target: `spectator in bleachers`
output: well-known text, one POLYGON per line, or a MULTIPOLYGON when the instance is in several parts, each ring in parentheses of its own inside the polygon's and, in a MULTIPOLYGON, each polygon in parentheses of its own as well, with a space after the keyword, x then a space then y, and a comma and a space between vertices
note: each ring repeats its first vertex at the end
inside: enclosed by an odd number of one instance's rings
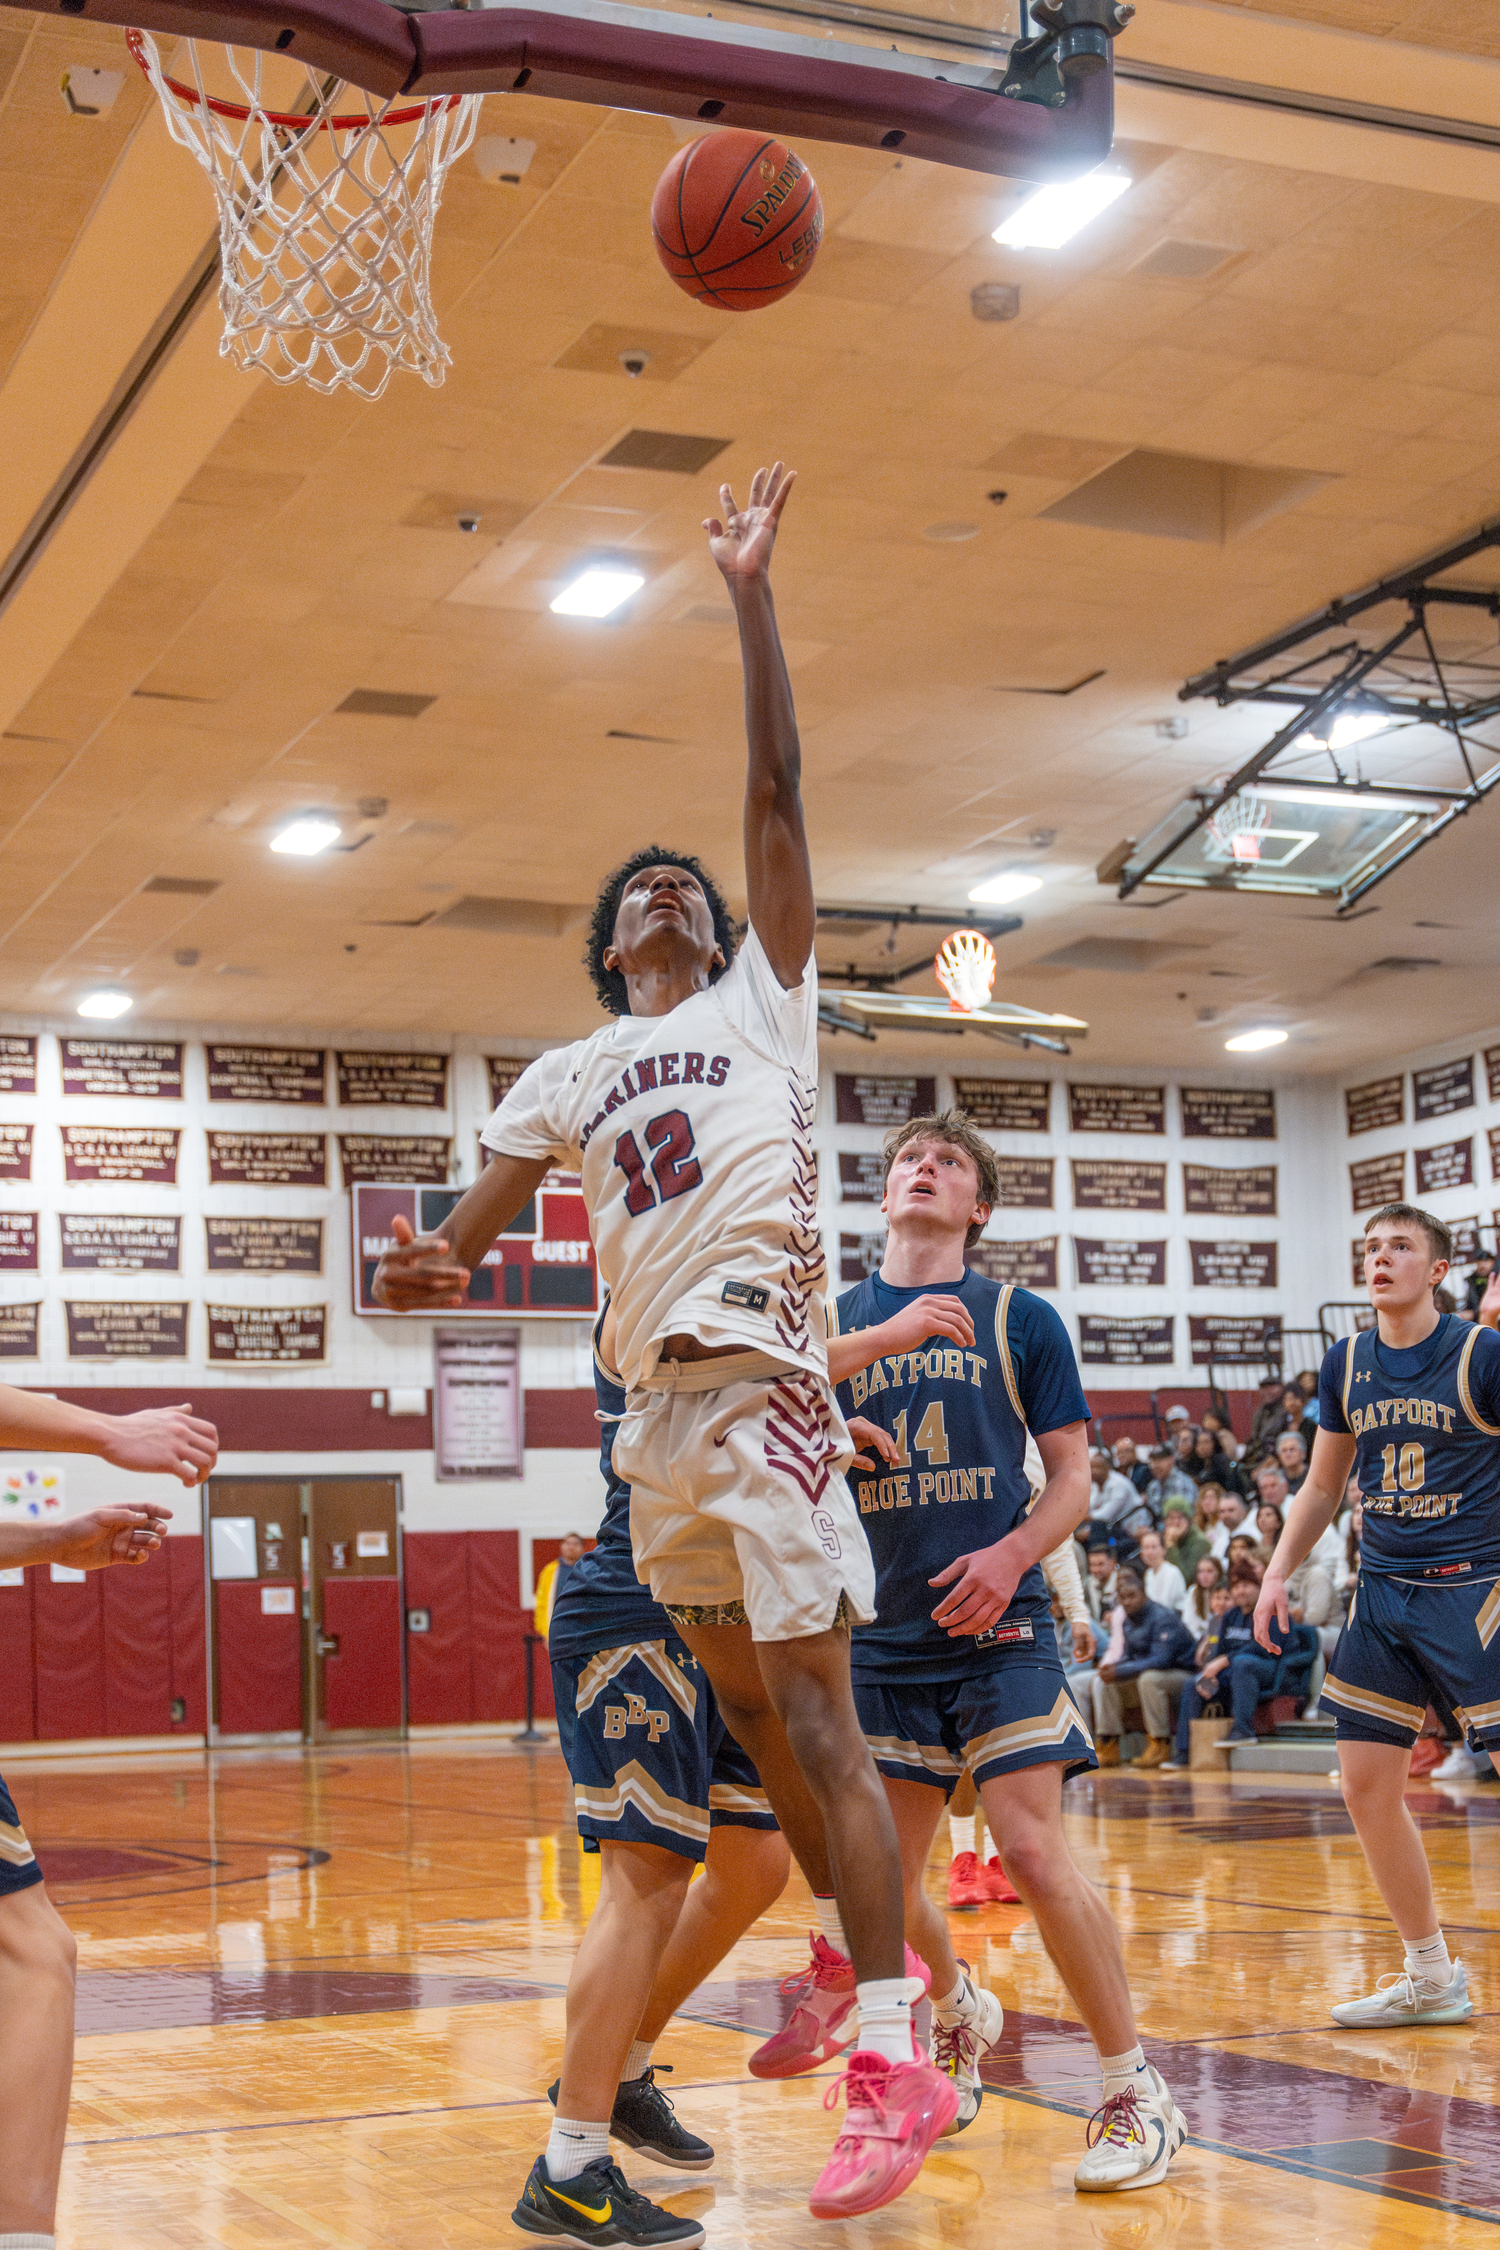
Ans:
POLYGON ((1228 1418, 1215 1407, 1211 1406, 1205 1410, 1200 1419, 1200 1427, 1209 1430, 1214 1434, 1219 1450, 1232 1465, 1239 1460, 1241 1450, 1228 1418))
POLYGON ((1284 1511, 1273 1502, 1262 1498, 1257 1506, 1255 1522, 1259 1539, 1272 1553, 1284 1527, 1284 1511))
POLYGON ((1286 1425, 1283 1388, 1279 1375, 1269 1371, 1261 1382, 1258 1402, 1253 1416, 1250 1435, 1243 1457, 1247 1465, 1253 1468, 1264 1458, 1273 1453, 1275 1439, 1286 1425))
POLYGON ((1133 1527, 1133 1519, 1146 1520, 1144 1501, 1131 1481, 1115 1469, 1105 1448, 1093 1448, 1090 1454, 1092 1487, 1089 1517, 1075 1535, 1087 1548, 1099 1537, 1118 1538, 1133 1527))
POLYGON ((1230 1536, 1225 1563, 1226 1571, 1231 1583, 1246 1565, 1260 1568, 1262 1573, 1274 1550, 1261 1543, 1248 1525, 1230 1536))
POLYGON ((1295 1432, 1302 1440, 1304 1456, 1309 1455, 1313 1438, 1316 1433, 1316 1422, 1308 1417, 1306 1400, 1298 1383, 1294 1381, 1284 1387, 1282 1396, 1284 1413, 1283 1431, 1277 1433, 1278 1438, 1285 1432, 1295 1432))
POLYGON ((1209 1551, 1220 1561, 1227 1549, 1229 1531, 1220 1521, 1224 1490, 1216 1484, 1206 1483, 1199 1489, 1194 1516, 1194 1527, 1208 1542, 1209 1551))
POLYGON ((1190 1584, 1199 1558, 1211 1552, 1207 1535, 1194 1528, 1192 1516, 1186 1502, 1172 1501, 1164 1509, 1163 1534, 1166 1559, 1174 1564, 1182 1574, 1185 1584, 1190 1584))
POLYGON ((1489 1252, 1482 1252, 1467 1278, 1465 1293, 1465 1309, 1472 1317, 1477 1318, 1491 1276, 1495 1267, 1495 1256, 1489 1252))
POLYGON ((1219 1523, 1226 1533, 1226 1541, 1243 1527, 1248 1528, 1249 1509, 1244 1495, 1236 1490, 1225 1489, 1220 1500, 1219 1523))
POLYGON ((1342 1528, 1341 1552, 1334 1566, 1333 1580, 1336 1599, 1346 1613, 1359 1574, 1363 1508, 1357 1477, 1352 1475, 1346 1488, 1347 1511, 1334 1529, 1342 1528))
POLYGON ((1222 1564, 1210 1554, 1204 1554, 1196 1563, 1193 1580, 1180 1614, 1197 1642, 1209 1631, 1213 1614, 1210 1598, 1217 1592, 1223 1593, 1227 1600, 1227 1582, 1222 1564))
MULTIPOLYGON (((1266 1462, 1256 1472, 1257 1500, 1274 1504, 1285 1515, 1290 1493, 1286 1475, 1279 1462, 1266 1462)), ((1337 1525, 1330 1525, 1315 1542, 1310 1557, 1331 1575, 1336 1572, 1343 1535, 1337 1525)))
POLYGON ((1183 1693, 1174 1754, 1168 1763, 1175 1769, 1189 1765, 1191 1744, 1190 1724, 1214 1702, 1228 1706, 1233 1722, 1227 1739, 1235 1742, 1254 1739, 1253 1716, 1259 1702, 1273 1680, 1278 1660, 1258 1648, 1253 1635, 1253 1615, 1263 1574, 1251 1565, 1230 1581, 1227 1601, 1198 1650, 1198 1669, 1190 1687, 1183 1693))
POLYGON ((1316 1426, 1319 1421, 1318 1390, 1319 1376, 1316 1370, 1306 1369, 1299 1372, 1295 1378, 1297 1387, 1302 1394, 1304 1419, 1310 1421, 1316 1426))
POLYGON ((1342 1618, 1337 1611, 1332 1576, 1313 1556, 1309 1556, 1287 1577, 1286 1586, 1290 1618, 1294 1624, 1305 1624, 1317 1630, 1325 1659, 1331 1655, 1341 1629, 1342 1618))
POLYGON ((1168 1438, 1172 1447, 1176 1465, 1192 1478, 1192 1468, 1198 1431, 1197 1426, 1189 1421, 1181 1421, 1169 1427, 1168 1438))
POLYGON ((1106 1541, 1090 1544, 1087 1559, 1087 1568, 1083 1585, 1084 1595, 1094 1622, 1099 1623, 1106 1621, 1114 1608, 1116 1564, 1113 1549, 1106 1541))
POLYGON ((1222 1453, 1216 1432, 1202 1426, 1195 1432, 1191 1453, 1180 1464, 1198 1486, 1211 1481, 1225 1488, 1234 1483, 1234 1464, 1222 1453))
POLYGON ((1187 1591, 1185 1578, 1176 1563, 1167 1558, 1162 1534, 1153 1528, 1141 1532, 1139 1539, 1141 1560, 1144 1567, 1144 1584, 1148 1600, 1179 1613, 1187 1591))
POLYGON ((1139 1715, 1149 1739, 1146 1749, 1131 1763, 1147 1771, 1165 1763, 1170 1753, 1175 1706, 1192 1677, 1194 1639, 1175 1612, 1148 1599, 1141 1572, 1123 1563, 1117 1573, 1119 1605, 1123 1614, 1122 1653, 1114 1659, 1112 1647, 1098 1667, 1092 1686, 1095 1738, 1101 1766, 1118 1765, 1126 1715, 1139 1715))
POLYGON ((1143 1493, 1150 1481, 1150 1472, 1145 1462, 1139 1459, 1135 1442, 1129 1435, 1120 1437, 1114 1448, 1115 1468, 1131 1481, 1138 1493, 1143 1493))
POLYGON ((1288 1429, 1277 1438, 1276 1457, 1286 1479, 1289 1492, 1296 1493, 1306 1479, 1308 1468, 1308 1447, 1300 1432, 1288 1429))
POLYGON ((1152 1473, 1151 1480, 1143 1497, 1150 1510, 1153 1521, 1158 1524, 1162 1521, 1166 1505, 1172 1500, 1182 1500, 1190 1506, 1194 1503, 1196 1489, 1192 1481, 1175 1462, 1173 1450, 1170 1446, 1160 1443, 1150 1449, 1149 1464, 1152 1473))

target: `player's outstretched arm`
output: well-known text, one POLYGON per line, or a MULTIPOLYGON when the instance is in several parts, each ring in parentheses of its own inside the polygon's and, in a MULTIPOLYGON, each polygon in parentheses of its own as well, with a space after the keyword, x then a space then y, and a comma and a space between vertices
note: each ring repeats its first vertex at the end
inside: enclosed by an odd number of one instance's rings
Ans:
POLYGON ((218 1435, 213 1423, 193 1415, 189 1403, 176 1408, 146 1410, 123 1416, 110 1415, 0 1384, 0 1447, 92 1454, 128 1470, 177 1476, 187 1486, 197 1485, 212 1471, 218 1454, 218 1435))
POLYGON ((974 1346, 974 1330, 971 1316, 960 1298, 923 1294, 883 1323, 828 1339, 829 1379, 835 1385, 884 1355, 915 1348, 938 1336, 969 1350, 974 1346))
POLYGON ((392 1224, 397 1243, 377 1263, 371 1291, 377 1301, 396 1312, 435 1312, 462 1305, 469 1276, 479 1266, 501 1232, 520 1213, 552 1168, 552 1158, 525 1159, 498 1153, 455 1206, 441 1235, 417 1237, 407 1221, 398 1216, 392 1224))
POLYGON ((47 1562, 90 1571, 119 1563, 142 1564, 161 1543, 164 1526, 173 1511, 153 1502, 107 1505, 84 1516, 69 1519, 0 1525, 0 1568, 47 1562))
POLYGON ((738 509, 730 486, 721 486, 722 517, 705 520, 711 552, 729 590, 737 615, 744 672, 748 760, 744 820, 744 842, 749 918, 784 989, 801 985, 814 938, 815 905, 800 795, 800 747, 793 699, 770 590, 769 567, 779 521, 796 474, 778 464, 755 471, 746 508, 738 509))
POLYGON ((1272 1654, 1280 1654, 1291 1623, 1285 1582, 1336 1517, 1354 1461, 1356 1441, 1351 1435, 1320 1429, 1315 1437, 1308 1476, 1289 1504, 1282 1533, 1264 1576, 1254 1615, 1255 1639, 1272 1654), (1276 1638, 1270 1637, 1273 1621, 1279 1630, 1276 1638))

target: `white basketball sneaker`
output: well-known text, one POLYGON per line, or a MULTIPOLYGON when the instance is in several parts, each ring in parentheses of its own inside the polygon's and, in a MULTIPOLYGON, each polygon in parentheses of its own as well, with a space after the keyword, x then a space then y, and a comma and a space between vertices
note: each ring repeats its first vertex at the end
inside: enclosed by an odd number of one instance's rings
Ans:
POLYGON ((1468 1989, 1466 1972, 1461 1961, 1453 1960, 1451 1978, 1446 1985, 1414 1979, 1407 1970, 1380 1978, 1375 1992, 1365 1997, 1333 2006, 1329 2012, 1340 2026, 1359 2029, 1457 2023, 1468 2020, 1474 2014, 1474 2005, 1468 1989))
POLYGON ((935 2066, 952 2080, 961 2096, 956 2118, 944 2130, 944 2138, 956 2134, 972 2123, 979 2113, 983 2091, 979 2076, 981 2058, 1000 2039, 1004 2024, 1004 2008, 997 1994, 976 1986, 965 1968, 963 2012, 954 2024, 941 2023, 934 2012, 932 2027, 932 2059, 935 2066))
POLYGON ((1160 2075, 1148 2065, 1144 2092, 1133 2085, 1107 2099, 1088 2126, 1089 2149, 1075 2171, 1075 2188, 1091 2192, 1115 2192, 1147 2187, 1164 2180, 1171 2160, 1186 2143, 1189 2128, 1160 2075))

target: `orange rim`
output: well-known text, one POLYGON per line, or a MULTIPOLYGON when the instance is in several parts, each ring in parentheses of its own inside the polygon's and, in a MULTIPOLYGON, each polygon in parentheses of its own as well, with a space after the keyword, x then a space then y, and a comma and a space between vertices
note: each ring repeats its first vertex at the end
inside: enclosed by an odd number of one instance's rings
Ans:
MULTIPOLYGON (((434 109, 455 106, 462 97, 453 94, 373 117, 367 113, 329 116, 315 120, 308 116, 262 109, 201 94, 198 90, 163 74, 163 83, 178 100, 192 107, 204 106, 213 114, 237 122, 247 122, 254 116, 274 126, 300 133, 308 129, 353 132, 368 129, 373 125, 392 126, 414 123, 434 109)), ((127 46, 143 72, 150 76, 150 67, 144 54, 143 35, 138 29, 126 29, 127 46)))

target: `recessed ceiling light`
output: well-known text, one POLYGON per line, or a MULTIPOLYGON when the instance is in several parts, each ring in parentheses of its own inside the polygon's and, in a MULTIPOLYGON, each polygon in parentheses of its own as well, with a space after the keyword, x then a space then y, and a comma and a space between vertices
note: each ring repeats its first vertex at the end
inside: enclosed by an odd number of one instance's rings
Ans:
POLYGON ((1262 1027, 1241 1034, 1224 1042, 1226 1050, 1232 1052, 1257 1052, 1286 1042, 1289 1035, 1285 1030, 1267 1027, 1262 1027))
POLYGON ((1004 872, 986 880, 966 894, 970 903, 1004 905, 1031 894, 1042 887, 1040 878, 1019 872, 1004 872))
POLYGON ((1440 796, 1420 797, 1408 796, 1383 788, 1379 790, 1295 785, 1256 781, 1247 785, 1249 792, 1275 802, 1313 806, 1328 804, 1343 807, 1354 807, 1367 811, 1393 811, 1434 812, 1445 802, 1440 796))
POLYGON ((1303 749, 1314 748, 1344 749, 1384 731, 1394 723, 1384 714, 1344 711, 1333 719, 1332 727, 1321 733, 1307 732, 1295 738, 1294 747, 1303 749))
POLYGON ((337 841, 342 833, 337 823, 318 817, 305 817, 292 822, 272 839, 270 847, 274 852, 296 856, 315 856, 337 841))
POLYGON ((960 543, 978 536, 980 526, 966 521, 946 521, 930 525, 924 529, 922 536, 932 543, 960 543))
POLYGON ((626 568, 597 566, 588 567, 551 602, 550 607, 555 614, 601 619, 609 615, 635 593, 645 582, 641 573, 626 568))
POLYGON ((995 242, 1012 247, 1055 248, 1063 245, 1126 192, 1133 182, 1127 173, 1097 169, 1069 182, 1047 185, 1036 190, 993 232, 995 242))
POLYGON ((77 1004, 78 1016, 89 1018, 114 1019, 124 1015, 133 1007, 133 998, 129 995, 115 990, 99 990, 89 994, 77 1004))

